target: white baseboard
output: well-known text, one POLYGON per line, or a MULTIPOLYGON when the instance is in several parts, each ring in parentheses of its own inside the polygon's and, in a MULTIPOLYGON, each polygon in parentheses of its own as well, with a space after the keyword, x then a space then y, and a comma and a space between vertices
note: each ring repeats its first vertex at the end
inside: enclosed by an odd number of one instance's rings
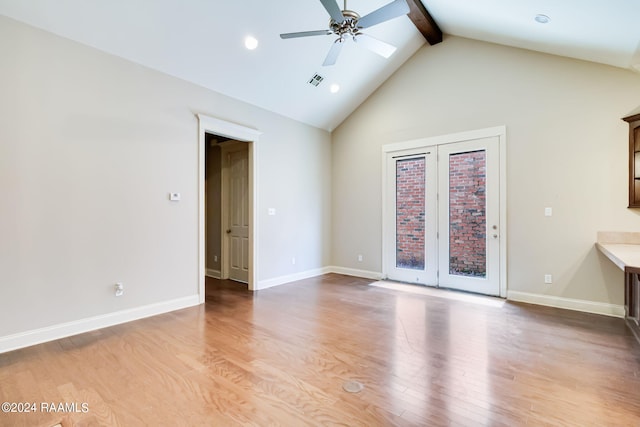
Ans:
POLYGON ((296 281, 319 276, 330 273, 340 274, 365 278, 375 280, 379 280, 383 278, 381 273, 335 266, 328 266, 325 267, 314 269, 269 279, 259 281, 258 286, 255 290, 261 290, 285 284, 296 281))
POLYGON ((256 290, 260 290, 296 281, 318 276, 332 272, 329 267, 322 267, 324 268, 319 268, 296 273, 292 274, 264 280, 259 281, 256 290))
POLYGON ((165 313, 189 307, 200 305, 198 294, 186 297, 102 315, 28 331, 16 334, 0 337, 0 353, 6 352, 91 331, 132 321, 165 313))
POLYGON ((528 303, 566 309, 615 317, 624 318, 625 313, 623 306, 619 305, 583 300, 574 299, 545 295, 514 291, 508 291, 507 298, 508 300, 528 303))
POLYGON ((208 278, 209 277, 217 279, 221 279, 221 271, 212 269, 207 269, 205 270, 205 274, 208 278))
POLYGON ((326 266, 328 267, 319 268, 306 271, 264 280, 260 281, 256 290, 260 290, 289 283, 295 281, 319 276, 330 273, 333 273, 359 277, 375 280, 382 280, 382 273, 334 266, 326 266))
POLYGON ((375 280, 383 280, 383 274, 379 272, 369 271, 350 268, 344 267, 332 266, 328 267, 330 271, 337 274, 341 274, 345 275, 358 277, 375 280))

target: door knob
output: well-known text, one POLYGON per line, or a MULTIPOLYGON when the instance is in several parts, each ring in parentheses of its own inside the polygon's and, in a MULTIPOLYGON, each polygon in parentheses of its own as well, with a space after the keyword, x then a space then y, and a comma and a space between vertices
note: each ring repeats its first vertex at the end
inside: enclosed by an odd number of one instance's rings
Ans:
POLYGON ((228 234, 232 233, 231 232, 231 229, 227 229, 226 232, 228 234))

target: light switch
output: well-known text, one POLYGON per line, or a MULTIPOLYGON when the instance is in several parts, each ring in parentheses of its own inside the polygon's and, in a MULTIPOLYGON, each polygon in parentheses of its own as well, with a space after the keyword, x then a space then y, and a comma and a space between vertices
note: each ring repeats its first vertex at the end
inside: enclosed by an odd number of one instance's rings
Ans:
POLYGON ((551 217, 552 215, 552 208, 550 207, 546 207, 544 210, 544 215, 547 217, 551 217))
POLYGON ((181 199, 181 194, 179 193, 175 193, 171 192, 173 193, 169 193, 169 200, 172 201, 180 201, 181 199))
POLYGON ((272 216, 276 215, 276 209, 274 208, 268 208, 268 215, 272 216))

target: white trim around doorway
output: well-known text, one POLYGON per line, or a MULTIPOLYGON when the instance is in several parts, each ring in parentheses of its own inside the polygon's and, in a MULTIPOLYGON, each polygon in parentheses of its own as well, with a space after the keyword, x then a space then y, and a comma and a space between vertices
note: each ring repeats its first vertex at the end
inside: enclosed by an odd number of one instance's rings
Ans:
POLYGON ((210 133, 249 143, 249 234, 249 279, 248 286, 249 290, 256 290, 258 285, 258 225, 258 186, 259 144, 257 143, 262 132, 255 129, 202 114, 196 114, 199 121, 198 164, 198 282, 200 303, 204 303, 205 297, 205 280, 206 272, 205 249, 205 147, 206 141, 205 134, 210 133))

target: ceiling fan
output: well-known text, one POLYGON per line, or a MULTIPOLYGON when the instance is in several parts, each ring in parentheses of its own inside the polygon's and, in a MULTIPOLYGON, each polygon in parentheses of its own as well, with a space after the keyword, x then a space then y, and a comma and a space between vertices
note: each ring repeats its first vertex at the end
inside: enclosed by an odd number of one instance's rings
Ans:
POLYGON ((347 0, 344 0, 344 9, 340 10, 336 0, 319 0, 330 15, 329 29, 321 30, 279 34, 282 39, 324 35, 338 35, 322 65, 327 66, 335 64, 345 41, 350 37, 355 42, 386 58, 390 57, 395 51, 395 47, 361 32, 361 30, 409 13, 410 9, 405 0, 396 0, 362 17, 355 12, 347 9, 347 0))

